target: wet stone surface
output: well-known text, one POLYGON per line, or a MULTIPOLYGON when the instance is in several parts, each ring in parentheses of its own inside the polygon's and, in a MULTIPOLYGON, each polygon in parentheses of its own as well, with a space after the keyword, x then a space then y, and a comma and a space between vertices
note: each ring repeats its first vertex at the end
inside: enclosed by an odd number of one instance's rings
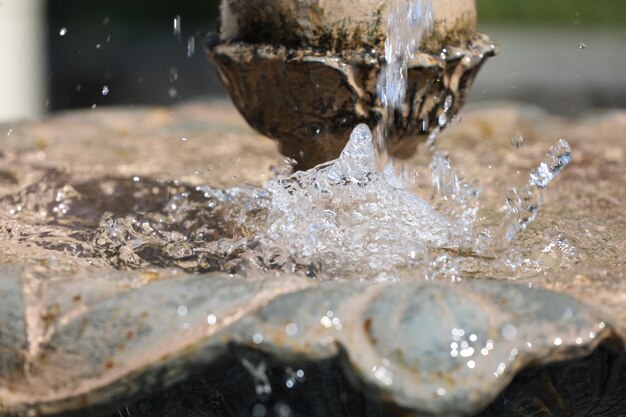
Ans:
MULTIPOLYGON (((43 122, 2 125, 0 152, 0 261, 4 264, 0 290, 15 303, 0 306, 1 314, 11 314, 11 325, 0 332, 0 352, 7 361, 0 377, 0 406, 27 415, 29 397, 37 414, 79 407, 73 398, 88 398, 89 404, 129 403, 136 410, 153 408, 157 400, 124 399, 121 386, 142 397, 165 388, 203 370, 224 354, 225 345, 245 346, 298 363, 302 360, 339 360, 360 391, 404 409, 460 415, 462 405, 477 412, 491 402, 523 366, 563 359, 575 360, 610 339, 612 349, 593 353, 599 369, 618 369, 593 377, 622 387, 623 349, 619 341, 626 337, 625 220, 626 185, 625 112, 614 111, 575 120, 552 117, 536 109, 504 104, 465 110, 436 141, 442 162, 455 168, 436 177, 443 180, 433 191, 432 156, 424 145, 406 167, 406 177, 364 170, 363 177, 336 177, 351 162, 372 163, 358 157, 286 178, 290 166, 272 141, 253 132, 230 105, 220 102, 190 104, 169 109, 98 109, 61 114, 43 122), (535 219, 506 246, 480 250, 481 230, 494 230, 507 213, 507 188, 524 186, 546 150, 565 137, 572 149, 570 164, 541 196, 545 200, 535 219), (385 190, 398 208, 370 199, 352 208, 349 195, 362 196, 392 177, 436 209, 437 227, 403 231, 404 237, 432 233, 436 239, 412 253, 392 239, 371 239, 377 225, 345 214, 368 215, 379 203, 381 229, 392 233, 395 221, 384 217, 418 203, 393 187, 385 190), (351 194, 329 198, 328 207, 341 215, 331 224, 342 239, 328 240, 327 246, 307 246, 307 223, 290 236, 273 206, 281 197, 287 214, 303 207, 288 197, 336 180, 351 194), (414 392, 415 373, 443 352, 455 384, 441 386, 445 375, 428 375, 433 385, 414 392), (392 334, 403 334, 397 326, 429 335, 427 339, 397 340, 398 346, 425 352, 424 357, 396 352, 392 334), (413 299, 424 297, 443 324, 436 326, 413 299), (450 183, 481 191, 445 199, 450 183), (341 221, 362 225, 363 238, 346 237, 341 221), (473 236, 470 243, 449 236, 442 240, 439 228, 473 236), (379 259, 372 253, 400 247, 402 255, 379 259), (61 379, 53 375, 70 362, 77 365, 61 379), (466 378, 486 378, 475 392, 466 378), (524 138, 522 147, 510 145, 518 133, 524 138), (10 356, 11 346, 21 346, 19 356, 10 356), (231 274, 186 275, 182 272, 231 274), (36 391, 28 382, 40 381, 36 391)), ((495 400, 485 415, 502 413, 507 401, 495 400)), ((556 369, 541 377, 545 383, 563 372, 576 376, 576 371, 556 369)), ((615 394, 584 394, 607 397, 611 408, 619 411, 615 394)), ((280 403, 263 403, 271 415, 280 415, 280 403)), ((540 403, 530 401, 520 408, 529 413, 540 403)), ((585 388, 579 378, 566 392, 585 388)), ((312 207, 308 214, 325 216, 325 211, 312 207)), ((523 375, 512 386, 525 386, 523 375)), ((375 404, 371 415, 384 412, 375 404)))
MULTIPOLYGON (((261 185, 290 167, 271 141, 252 132, 228 104, 190 104, 173 109, 95 110, 65 114, 38 124, 9 125, 2 129, 10 132, 3 141, 1 158, 0 207, 5 261, 42 261, 82 270, 117 269, 140 269, 175 266, 190 272, 237 271, 237 262, 229 262, 255 243, 253 238, 264 229, 272 196, 261 185)), ((623 130, 626 123, 624 115, 616 112, 576 121, 551 117, 536 110, 503 105, 468 112, 437 140, 441 151, 449 159, 462 182, 470 184, 480 191, 478 223, 500 222, 508 187, 523 185, 545 151, 561 137, 567 138, 573 149, 572 162, 546 194, 535 222, 500 256, 506 263, 454 249, 427 255, 432 265, 407 271, 408 275, 444 279, 483 278, 513 280, 550 289, 567 290, 584 299, 585 290, 606 298, 605 308, 626 302, 626 295, 614 289, 623 288, 624 244, 625 225, 622 207, 625 189, 623 130), (512 149, 508 139, 524 132, 525 146, 512 149)), ((429 168, 431 155, 424 147, 406 167, 413 174, 409 188, 450 220, 459 210, 433 192, 429 168)), ((256 265, 262 269, 285 268, 293 263, 277 260, 275 264, 256 265)), ((303 261, 291 266, 304 272, 316 266, 303 261)), ((356 275, 369 275, 365 270, 356 269, 356 275)), ((372 163, 355 159, 354 164, 372 163)))

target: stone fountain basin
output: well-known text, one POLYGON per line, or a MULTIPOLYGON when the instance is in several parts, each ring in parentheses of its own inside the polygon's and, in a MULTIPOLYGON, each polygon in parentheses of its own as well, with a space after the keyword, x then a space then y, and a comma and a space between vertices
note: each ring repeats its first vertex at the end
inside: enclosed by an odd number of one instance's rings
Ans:
MULTIPOLYGON (((513 281, 504 276, 483 277, 480 273, 459 283, 425 281, 421 278, 390 284, 337 280, 323 283, 296 275, 234 276, 223 274, 186 274, 171 268, 120 272, 100 263, 29 243, 28 239, 1 240, 0 294, 0 415, 53 415, 70 412, 85 416, 86 410, 104 410, 173 385, 205 369, 238 347, 261 352, 280 363, 334 359, 360 392, 375 400, 416 415, 472 416, 487 407, 524 368, 583 357, 603 343, 623 357, 626 340, 626 281, 624 277, 624 256, 626 177, 624 165, 626 113, 616 111, 574 121, 509 104, 499 104, 466 111, 462 123, 451 127, 441 138, 467 173, 491 186, 485 192, 502 195, 504 169, 522 170, 521 178, 556 137, 566 137, 574 149, 573 164, 550 192, 542 213, 528 233, 536 235, 547 229, 559 231, 578 249, 578 260, 551 269, 549 274, 524 275, 513 281), (510 153, 508 137, 523 130, 527 144, 519 153, 510 153), (469 344, 459 355, 450 354, 452 342, 469 344)), ((6 196, 42 178, 48 168, 62 167, 81 181, 105 176, 158 178, 224 187, 245 181, 261 185, 269 176, 268 166, 282 162, 273 142, 252 132, 231 106, 218 102, 191 104, 171 109, 102 109, 61 114, 41 123, 23 123, 0 127, 0 132, 12 130, 1 145, 0 190, 6 196)), ((2 213, 1 226, 16 236, 27 236, 27 228, 19 229, 8 213, 2 213)), ((624 409, 623 397, 602 397, 616 410, 624 409)), ((624 385, 622 366, 617 364, 611 382, 624 385)))
MULTIPOLYGON (((341 0, 304 2, 297 0, 279 0, 272 2, 253 0, 221 0, 220 5, 220 30, 206 39, 205 50, 235 105, 251 126, 261 133, 278 141, 281 152, 297 161, 299 169, 304 170, 337 158, 346 144, 352 130, 359 123, 374 125, 383 117, 383 105, 377 92, 377 80, 384 64, 390 4, 376 0, 341 0)), ((498 52, 498 47, 488 36, 477 32, 475 0, 438 0, 422 5, 420 14, 432 14, 432 28, 420 39, 419 52, 407 63, 406 86, 407 93, 402 106, 396 110, 386 140, 387 150, 396 157, 407 158, 414 154, 418 141, 424 141, 434 130, 443 129, 462 106, 474 80, 483 63, 498 52)))

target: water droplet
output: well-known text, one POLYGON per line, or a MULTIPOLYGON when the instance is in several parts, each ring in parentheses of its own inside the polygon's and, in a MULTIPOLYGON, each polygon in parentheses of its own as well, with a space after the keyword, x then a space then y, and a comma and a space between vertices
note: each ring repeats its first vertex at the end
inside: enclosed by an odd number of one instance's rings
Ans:
POLYGON ((524 137, 521 132, 516 132, 516 133, 510 140, 511 146, 514 148, 521 148, 524 144, 525 140, 524 137))
POLYGON ((59 30, 59 35, 61 36, 65 36, 67 34, 68 30, 67 28, 63 27, 59 30))
POLYGON ((276 417, 294 417, 290 407, 285 403, 281 402, 277 402, 274 408, 276 413, 276 417))
POLYGON ((176 15, 173 20, 173 32, 176 37, 179 37, 181 33, 181 17, 180 15, 176 15))
POLYGON ((188 313, 188 307, 185 305, 180 305, 177 309, 177 314, 181 317, 185 317, 188 313))
POLYGON ((263 361, 257 364, 256 365, 247 359, 243 359, 242 362, 243 365, 253 378, 255 383, 255 389, 257 396, 265 398, 272 393, 272 388, 268 377, 266 372, 267 370, 267 364, 263 361))
POLYGON ((502 329, 502 335, 505 340, 509 341, 513 341, 517 336, 517 331, 516 327, 512 324, 508 323, 502 329))
POLYGON ((320 323, 323 327, 327 328, 331 328, 332 326, 332 322, 330 318, 326 315, 321 318, 320 323))
POLYGON ((264 417, 266 414, 266 409, 264 405, 259 403, 258 403, 254 405, 252 409, 252 416, 255 417, 264 417))
POLYGON ((373 373, 376 378, 384 384, 390 387, 393 383, 393 376, 392 372, 387 369, 387 368, 383 366, 379 367, 375 366, 373 369, 373 373))
POLYGON ((500 363, 497 368, 496 373, 500 375, 502 375, 504 372, 506 368, 506 364, 504 363, 500 363))
POLYGON ((565 313, 564 311, 563 318, 566 319, 570 319, 574 316, 573 311, 571 308, 566 308, 565 313))
POLYGON ((447 126, 449 122, 449 119, 446 113, 442 113, 439 117, 438 119, 438 123, 439 127, 443 128, 447 126))
POLYGON ((557 337, 557 338, 554 339, 554 344, 555 346, 559 346, 563 343, 562 339, 557 337))
POLYGON ((446 391, 443 387, 439 387, 441 388, 438 388, 436 394, 437 392, 437 395, 441 397, 445 396, 446 392, 446 391))
POLYGON ((285 330, 286 334, 290 336, 294 336, 297 334, 298 330, 298 328, 296 324, 294 323, 289 323, 285 328, 285 330))
POLYGON ((177 89, 173 87, 171 88, 169 88, 168 93, 169 97, 172 98, 176 98, 178 95, 177 89))
POLYGON ((109 87, 106 85, 105 84, 102 88, 101 94, 104 96, 107 96, 109 93, 109 87))
POLYGON ((193 36, 189 38, 187 44, 187 55, 190 59, 195 53, 195 37, 193 36))
POLYGON ((169 68, 169 77, 170 83, 172 83, 178 81, 179 77, 179 75, 177 67, 173 66, 169 68))
POLYGON ((209 314, 207 317, 207 323, 211 326, 215 325, 217 322, 217 317, 213 314, 209 314))
POLYGON ((255 333, 252 339, 255 344, 260 344, 263 342, 263 338, 262 334, 258 333, 255 333))
POLYGON ((583 50, 586 49, 587 49, 587 45, 586 44, 581 42, 579 45, 579 49, 583 50))
POLYGON ((474 350, 472 347, 468 347, 461 350, 460 355, 463 357, 469 357, 473 355, 474 354, 474 350))
POLYGON ((571 149, 568 143, 564 139, 560 139, 557 145, 550 147, 543 162, 539 166, 539 167, 532 171, 530 177, 530 183, 542 189, 547 187, 552 180, 568 165, 571 160, 571 149))
POLYGON ((454 99, 452 95, 447 95, 445 100, 443 108, 445 112, 447 112, 452 108, 453 102, 454 99))

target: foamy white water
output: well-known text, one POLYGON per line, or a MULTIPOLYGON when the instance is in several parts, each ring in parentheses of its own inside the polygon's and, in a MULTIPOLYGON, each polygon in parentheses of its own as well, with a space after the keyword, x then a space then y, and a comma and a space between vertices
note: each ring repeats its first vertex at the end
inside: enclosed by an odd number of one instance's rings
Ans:
MULTIPOLYGON (((493 255, 493 251, 504 248, 533 221, 542 201, 542 190, 570 161, 570 149, 564 140, 550 150, 541 165, 531 173, 529 183, 518 189, 512 188, 507 199, 507 208, 501 225, 486 229, 476 225, 480 208, 479 187, 466 179, 454 168, 447 154, 437 150, 435 145, 436 131, 429 147, 433 155, 430 167, 435 208, 426 201, 403 188, 405 170, 393 161, 388 161, 385 149, 386 134, 395 109, 403 107, 407 86, 407 67, 418 51, 424 35, 432 29, 435 17, 432 0, 393 1, 389 4, 388 35, 385 45, 385 61, 378 80, 378 93, 384 108, 384 116, 374 135, 365 125, 357 125, 339 159, 310 170, 272 181, 267 187, 271 195, 267 225, 257 235, 264 260, 285 265, 309 265, 326 276, 357 274, 362 277, 388 279, 398 272, 413 271, 419 275, 432 276, 431 269, 440 269, 438 258, 432 252, 446 251, 493 255)), ((440 120, 441 128, 449 123, 448 114, 444 113, 445 120, 440 120)), ((451 97, 447 97, 445 109, 451 108, 451 97)))
POLYGON ((370 129, 365 125, 359 125, 354 130, 339 159, 305 172, 298 172, 291 176, 270 182, 267 188, 272 194, 267 230, 258 237, 263 247, 274 253, 289 253, 295 263, 320 265, 325 274, 360 274, 364 277, 376 276, 424 264, 430 249, 460 249, 463 245, 463 237, 455 223, 438 212, 425 201, 413 193, 392 185, 394 179, 389 171, 379 171, 370 129))

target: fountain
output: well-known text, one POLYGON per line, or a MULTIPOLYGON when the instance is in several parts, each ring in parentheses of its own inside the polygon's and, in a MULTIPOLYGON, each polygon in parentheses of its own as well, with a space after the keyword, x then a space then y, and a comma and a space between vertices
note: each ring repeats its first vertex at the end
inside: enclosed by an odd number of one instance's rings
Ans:
MULTIPOLYGON (((222 31, 208 42, 208 52, 235 104, 251 126, 268 136, 279 140, 281 152, 299 162, 298 169, 308 168, 337 157, 357 123, 375 124, 383 115, 376 87, 386 35, 388 11, 384 2, 370 0, 350 1, 322 1, 311 7, 300 6, 295 0, 276 1, 270 8, 264 1, 234 1, 221 2, 222 31)), ((484 61, 497 52, 497 46, 485 36, 476 32, 476 13, 473 1, 440 0, 433 2, 434 31, 428 32, 422 42, 414 46, 423 48, 408 63, 406 106, 397 110, 387 147, 394 156, 409 157, 415 150, 416 140, 448 124, 462 104, 474 78, 484 61)))
MULTIPOLYGON (((251 131, 231 107, 222 102, 189 104, 170 109, 96 109, 70 112, 39 123, 13 123, 0 128, 8 132, 0 152, 0 293, 0 416, 88 415, 105 416, 252 415, 256 416, 527 415, 545 409, 558 416, 580 412, 617 417, 625 407, 626 284, 623 277, 625 224, 622 209, 625 185, 622 132, 626 126, 626 115, 619 111, 573 121, 512 105, 466 111, 461 123, 455 116, 476 68, 487 55, 478 54, 471 67, 450 66, 453 74, 428 91, 429 112, 405 116, 423 105, 415 101, 388 114, 378 103, 350 101, 349 112, 363 111, 352 126, 336 126, 301 104, 302 116, 266 132, 250 99, 233 81, 252 86, 241 65, 255 61, 227 61, 233 57, 269 59, 279 77, 259 86, 259 97, 266 97, 281 77, 292 74, 283 60, 287 45, 266 48, 225 29, 221 41, 211 38, 209 48, 247 121, 281 143, 281 150, 298 148, 307 123, 317 116, 326 133, 293 155, 303 168, 331 155, 338 159, 292 173, 293 161, 279 154, 274 142, 251 131), (385 157, 385 150, 405 156, 404 171, 385 157), (303 123, 292 138, 280 130, 303 123), (556 187, 545 188, 569 162, 556 187), (510 132, 525 132, 524 140, 510 132)), ((306 55, 293 74, 318 74, 326 81, 327 65, 338 56, 310 59, 315 50, 295 45, 306 55)), ((412 66, 407 60, 409 89, 418 88, 434 67, 412 66)), ((260 16, 254 2, 228 1, 221 10, 260 16)), ((324 40, 343 58, 354 55, 353 45, 337 46, 333 21, 324 40)), ((299 36, 309 40, 299 26, 289 26, 299 36)), ((447 65, 453 47, 436 65, 447 65)), ((373 52, 363 50, 374 72, 373 52)), ((490 42, 471 31, 484 47, 490 42)), ((274 3, 291 11, 287 0, 274 3)), ((285 101, 301 99, 295 95, 282 95, 285 101)), ((291 36, 274 42, 294 42, 291 36)))

